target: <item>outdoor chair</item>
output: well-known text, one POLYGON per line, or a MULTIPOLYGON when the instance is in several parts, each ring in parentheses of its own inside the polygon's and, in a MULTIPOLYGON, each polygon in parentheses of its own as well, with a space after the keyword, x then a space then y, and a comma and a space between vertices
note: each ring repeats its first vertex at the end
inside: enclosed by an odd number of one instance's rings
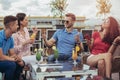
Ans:
POLYGON ((120 45, 118 45, 114 51, 113 54, 112 67, 111 74, 114 73, 119 73, 119 80, 120 80, 120 45))
MULTIPOLYGON (((113 54, 112 59, 112 63, 111 76, 112 74, 113 73, 119 73, 119 80, 120 80, 120 45, 118 45, 114 51, 113 54)), ((98 75, 105 76, 104 69, 105 65, 104 67, 104 62, 99 62, 97 66, 95 67, 98 68, 98 75)), ((84 64, 87 64, 87 57, 90 55, 84 55, 82 58, 84 64)), ((93 68, 93 67, 92 66, 92 68, 93 68)))
POLYGON ((119 80, 120 80, 120 55, 119 58, 115 58, 112 62, 112 67, 111 74, 114 73, 119 73, 119 80))
POLYGON ((24 74, 23 72, 22 75, 21 75, 23 79, 24 80, 26 80, 27 76, 27 73, 30 69, 28 65, 26 65, 23 70, 24 74))

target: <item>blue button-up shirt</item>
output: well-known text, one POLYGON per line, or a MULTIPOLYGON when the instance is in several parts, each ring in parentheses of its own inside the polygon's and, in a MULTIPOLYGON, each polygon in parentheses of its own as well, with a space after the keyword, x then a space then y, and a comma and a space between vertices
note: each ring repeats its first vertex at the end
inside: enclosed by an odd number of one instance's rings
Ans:
POLYGON ((0 32, 0 48, 2 48, 3 54, 7 55, 9 50, 13 48, 14 46, 14 42, 12 37, 9 37, 7 40, 5 33, 4 29, 3 31, 2 29, 0 32))
POLYGON ((75 35, 78 34, 78 31, 74 29, 72 32, 67 32, 66 29, 60 29, 58 30, 54 33, 53 38, 54 39, 56 40, 56 44, 59 54, 67 54, 71 55, 72 54, 72 50, 75 46, 76 40, 75 39, 75 35))

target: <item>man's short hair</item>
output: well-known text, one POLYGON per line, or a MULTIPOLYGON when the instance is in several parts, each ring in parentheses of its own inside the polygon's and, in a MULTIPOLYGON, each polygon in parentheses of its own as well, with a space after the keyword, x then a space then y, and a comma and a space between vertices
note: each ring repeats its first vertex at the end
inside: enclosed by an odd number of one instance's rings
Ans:
POLYGON ((72 19, 72 20, 76 21, 76 16, 72 13, 68 13, 64 15, 67 17, 71 17, 72 19))
POLYGON ((6 16, 4 18, 4 24, 6 28, 10 22, 13 22, 17 20, 18 19, 14 16, 10 15, 6 16))

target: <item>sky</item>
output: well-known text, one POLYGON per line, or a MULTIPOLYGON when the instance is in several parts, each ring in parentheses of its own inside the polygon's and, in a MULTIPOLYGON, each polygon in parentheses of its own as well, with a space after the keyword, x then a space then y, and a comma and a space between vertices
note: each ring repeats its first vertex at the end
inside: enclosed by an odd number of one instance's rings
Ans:
MULTIPOLYGON (((27 15, 34 16, 49 16, 53 15, 51 13, 51 9, 49 5, 49 4, 51 0, 0 0, 0 16, 13 15, 15 15, 19 12, 23 12, 27 14, 27 15)), ((97 11, 98 11, 96 7, 97 3, 96 0, 68 0, 67 3, 68 5, 66 9, 66 13, 70 12, 75 14, 77 16, 84 16, 89 19, 90 18, 99 18, 97 17, 96 16, 97 11)), ((111 0, 112 8, 111 6, 111 11, 109 15, 114 16, 120 19, 120 0, 111 0)))

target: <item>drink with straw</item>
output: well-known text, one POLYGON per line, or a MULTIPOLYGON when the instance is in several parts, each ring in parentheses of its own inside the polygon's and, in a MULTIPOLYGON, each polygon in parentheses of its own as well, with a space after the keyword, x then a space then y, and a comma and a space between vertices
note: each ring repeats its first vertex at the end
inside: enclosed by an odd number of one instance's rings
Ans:
POLYGON ((38 66, 36 70, 37 72, 41 72, 41 68, 39 66, 39 62, 41 59, 41 51, 37 49, 35 49, 36 57, 37 62, 38 66))
POLYGON ((57 64, 58 60, 58 56, 59 58, 58 51, 56 48, 56 46, 53 46, 52 48, 54 51, 54 56, 56 60, 55 61, 57 64))
POLYGON ((77 63, 76 61, 78 57, 77 54, 77 53, 73 47, 72 54, 72 58, 74 62, 73 63, 75 66, 77 63))
POLYGON ((41 52, 42 51, 38 50, 36 52, 36 59, 38 62, 38 66, 39 64, 40 59, 41 61, 41 52))

